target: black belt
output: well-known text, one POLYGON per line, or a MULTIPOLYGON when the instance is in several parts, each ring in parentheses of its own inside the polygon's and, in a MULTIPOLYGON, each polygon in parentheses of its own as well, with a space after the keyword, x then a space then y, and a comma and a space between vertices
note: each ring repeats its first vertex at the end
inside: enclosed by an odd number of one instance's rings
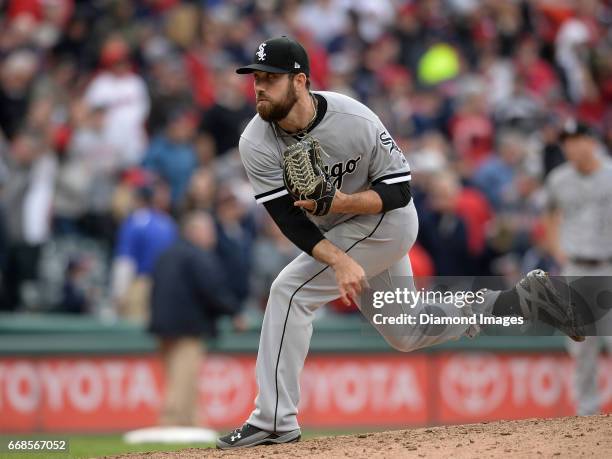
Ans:
POLYGON ((612 263, 612 258, 598 259, 585 258, 577 257, 569 257, 569 261, 575 264, 584 266, 595 267, 607 264, 612 263))

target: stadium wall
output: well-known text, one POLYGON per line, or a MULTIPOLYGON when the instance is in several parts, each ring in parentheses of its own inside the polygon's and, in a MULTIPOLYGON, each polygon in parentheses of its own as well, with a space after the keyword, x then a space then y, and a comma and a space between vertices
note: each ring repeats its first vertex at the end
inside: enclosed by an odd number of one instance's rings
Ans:
MULTIPOLYGON (((303 372, 300 418, 305 428, 396 427, 572 415, 574 411, 571 384, 572 362, 564 353, 562 337, 484 337, 474 340, 462 340, 422 352, 403 354, 392 351, 379 336, 357 317, 344 317, 340 320, 323 321, 315 329, 312 350, 303 372)), ((136 327, 126 324, 106 324, 83 318, 0 316, 0 432, 111 432, 155 425, 163 391, 160 362, 155 355, 155 340, 136 327)), ((254 370, 258 331, 254 330, 243 334, 234 334, 226 330, 219 341, 209 344, 211 351, 200 370, 201 423, 221 430, 241 423, 250 412, 256 393, 254 370)), ((605 411, 612 412, 612 359, 602 356, 600 382, 605 411)))

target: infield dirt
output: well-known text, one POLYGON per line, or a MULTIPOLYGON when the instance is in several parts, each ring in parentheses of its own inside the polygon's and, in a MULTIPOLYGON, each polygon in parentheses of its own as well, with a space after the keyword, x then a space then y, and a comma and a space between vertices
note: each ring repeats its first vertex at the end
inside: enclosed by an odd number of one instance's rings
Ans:
POLYGON ((464 425, 444 426, 341 436, 316 438, 292 444, 259 447, 229 451, 209 449, 189 449, 172 452, 155 452, 114 456, 113 458, 145 459, 239 458, 243 459, 264 458, 387 458, 489 458, 506 457, 529 458, 585 457, 612 458, 612 415, 597 416, 503 421, 464 425))

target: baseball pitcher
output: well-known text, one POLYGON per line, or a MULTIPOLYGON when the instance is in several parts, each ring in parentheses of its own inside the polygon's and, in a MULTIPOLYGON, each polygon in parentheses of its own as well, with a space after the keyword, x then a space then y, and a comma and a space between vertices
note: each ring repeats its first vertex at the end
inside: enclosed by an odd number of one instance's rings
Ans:
POLYGON ((297 417, 299 398, 299 378, 309 347, 316 308, 339 297, 348 303, 352 299, 392 347, 406 352, 478 332, 472 325, 451 326, 433 331, 431 325, 392 325, 373 320, 375 313, 394 315, 422 312, 450 317, 476 313, 484 315, 538 317, 577 339, 581 334, 570 307, 559 300, 546 274, 541 271, 532 271, 512 289, 500 292, 484 291, 485 302, 460 308, 452 304, 428 305, 420 304, 408 311, 408 305, 397 303, 376 310, 361 294, 363 288, 374 290, 415 289, 407 253, 417 237, 418 219, 410 194, 410 168, 402 152, 378 117, 368 108, 352 98, 336 93, 310 90, 309 61, 306 51, 297 41, 280 36, 260 44, 250 65, 237 69, 238 74, 253 74, 257 113, 242 134, 239 146, 241 157, 257 201, 263 205, 286 236, 303 252, 282 271, 272 285, 262 327, 256 367, 256 377, 259 390, 251 416, 243 426, 218 439, 217 446, 223 449, 296 441, 301 435, 297 417))

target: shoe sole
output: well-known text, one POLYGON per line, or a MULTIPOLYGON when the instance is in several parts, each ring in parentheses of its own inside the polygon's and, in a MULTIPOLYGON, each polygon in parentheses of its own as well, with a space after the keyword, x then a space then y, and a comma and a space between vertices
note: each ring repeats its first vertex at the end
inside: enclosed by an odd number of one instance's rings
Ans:
POLYGON ((289 432, 276 438, 263 438, 259 440, 252 443, 235 446, 223 443, 216 442, 217 449, 225 450, 246 448, 265 445, 269 445, 291 443, 300 441, 301 437, 301 432, 296 432, 289 432), (294 437, 291 437, 296 434, 298 435, 294 437))
POLYGON ((297 437, 291 440, 281 442, 273 440, 262 443, 259 444, 261 445, 266 445, 283 444, 299 442, 301 439, 301 435, 298 435, 297 437))
MULTIPOLYGON (((558 293, 556 288, 551 282, 549 273, 545 271, 542 271, 544 276, 540 277, 540 280, 546 289, 552 291, 558 296, 558 293)), ((572 335, 568 335, 570 339, 571 339, 576 342, 581 342, 585 341, 585 336, 572 335)))

